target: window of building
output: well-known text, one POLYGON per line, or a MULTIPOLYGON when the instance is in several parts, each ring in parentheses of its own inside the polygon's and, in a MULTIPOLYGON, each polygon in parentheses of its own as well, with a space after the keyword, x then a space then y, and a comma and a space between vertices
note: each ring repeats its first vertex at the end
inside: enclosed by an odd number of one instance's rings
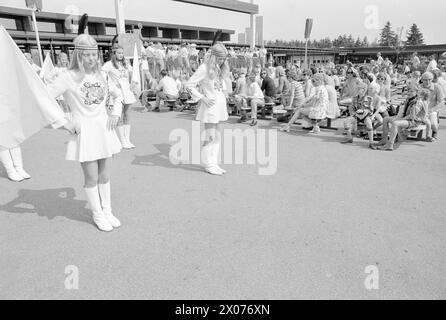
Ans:
POLYGON ((13 30, 17 30, 16 20, 14 19, 8 18, 4 18, 0 17, 0 24, 4 26, 6 29, 13 30))
POLYGON ((37 26, 39 31, 46 32, 52 32, 56 33, 57 31, 56 23, 53 22, 37 21, 37 26))
POLYGON ((114 26, 106 26, 106 35, 116 35, 117 33, 117 28, 114 26))

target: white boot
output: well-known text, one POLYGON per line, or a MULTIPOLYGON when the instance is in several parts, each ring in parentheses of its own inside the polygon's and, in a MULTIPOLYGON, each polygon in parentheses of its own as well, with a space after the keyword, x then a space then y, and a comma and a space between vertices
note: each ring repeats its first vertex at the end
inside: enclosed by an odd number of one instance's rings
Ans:
POLYGON ((86 193, 89 204, 93 212, 93 218, 94 222, 98 228, 102 231, 108 232, 113 230, 112 226, 106 218, 102 210, 98 188, 98 186, 91 188, 84 188, 85 193, 86 193))
POLYGON ((221 175, 223 174, 221 170, 220 170, 215 162, 215 158, 212 157, 213 144, 211 143, 212 144, 208 144, 202 148, 201 155, 202 163, 205 170, 207 172, 214 175, 221 175))
POLYGON ((214 144, 211 144, 211 155, 212 163, 224 174, 226 174, 226 170, 222 169, 219 165, 218 160, 219 160, 220 144, 216 143, 212 143, 214 144))
POLYGON ((119 220, 113 215, 111 205, 111 197, 110 182, 109 182, 105 184, 98 184, 99 193, 101 202, 102 209, 105 216, 105 217, 112 226, 112 227, 117 228, 121 226, 121 224, 119 220))
POLYGON ((127 125, 129 124, 123 126, 124 130, 124 135, 126 142, 130 149, 131 148, 135 148, 135 144, 134 146, 130 141, 130 139, 131 125, 127 125))
POLYGON ((20 147, 17 147, 9 150, 11 155, 12 160, 14 164, 14 166, 18 174, 24 178, 22 179, 30 179, 31 177, 23 168, 23 164, 22 155, 20 147))
POLYGON ((4 151, 0 151, 0 160, 3 164, 4 168, 5 167, 8 178, 12 181, 17 182, 23 181, 25 179, 15 170, 13 162, 9 150, 2 150, 4 151))
POLYGON ((125 137, 124 126, 117 126, 116 131, 119 139, 123 148, 126 149, 130 149, 129 145, 128 145, 125 137))

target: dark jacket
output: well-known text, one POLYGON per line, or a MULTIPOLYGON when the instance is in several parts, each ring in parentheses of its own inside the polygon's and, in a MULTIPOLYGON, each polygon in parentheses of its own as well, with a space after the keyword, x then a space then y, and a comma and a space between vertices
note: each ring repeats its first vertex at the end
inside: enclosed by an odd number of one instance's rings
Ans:
POLYGON ((265 95, 266 96, 270 97, 274 97, 276 93, 276 89, 274 81, 268 76, 264 78, 262 82, 261 90, 264 91, 265 95))

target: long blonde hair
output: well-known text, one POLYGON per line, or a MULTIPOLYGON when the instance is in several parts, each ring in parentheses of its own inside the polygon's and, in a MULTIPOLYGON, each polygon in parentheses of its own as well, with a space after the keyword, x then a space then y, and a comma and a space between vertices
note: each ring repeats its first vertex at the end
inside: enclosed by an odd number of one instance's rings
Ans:
MULTIPOLYGON (((74 41, 75 48, 72 61, 69 70, 74 71, 78 73, 79 77, 76 81, 81 81, 85 76, 85 69, 82 63, 82 54, 87 51, 92 51, 92 49, 80 49, 77 47, 97 47, 97 43, 95 39, 89 35, 85 34, 80 34, 74 41)), ((99 57, 99 53, 97 50, 98 54, 98 59, 96 64, 93 68, 93 71, 99 78, 104 84, 107 84, 103 76, 101 63, 99 57)))
POLYGON ((207 73, 210 79, 214 80, 214 79, 218 78, 221 80, 229 78, 230 69, 227 59, 224 63, 222 67, 219 66, 217 62, 217 58, 214 54, 209 53, 205 56, 204 63, 207 67, 207 73))

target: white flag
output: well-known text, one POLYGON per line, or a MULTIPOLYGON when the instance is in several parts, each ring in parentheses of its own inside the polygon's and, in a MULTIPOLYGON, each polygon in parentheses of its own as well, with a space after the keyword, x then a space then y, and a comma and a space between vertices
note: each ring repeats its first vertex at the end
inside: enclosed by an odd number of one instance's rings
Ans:
POLYGON ((39 76, 33 69, 4 27, 0 25, 0 109, 0 148, 5 148, 9 149, 18 146, 25 140, 35 134, 48 125, 63 122, 64 118, 64 114, 55 100, 49 93, 39 76))
POLYGON ((40 73, 40 78, 41 78, 45 81, 50 78, 53 73, 55 69, 54 65, 50 57, 50 55, 51 54, 47 53, 42 67, 40 73))
POLYGON ((135 43, 134 50, 133 62, 132 79, 132 84, 137 86, 136 87, 138 88, 138 91, 141 91, 141 79, 140 70, 139 57, 137 47, 135 43))

